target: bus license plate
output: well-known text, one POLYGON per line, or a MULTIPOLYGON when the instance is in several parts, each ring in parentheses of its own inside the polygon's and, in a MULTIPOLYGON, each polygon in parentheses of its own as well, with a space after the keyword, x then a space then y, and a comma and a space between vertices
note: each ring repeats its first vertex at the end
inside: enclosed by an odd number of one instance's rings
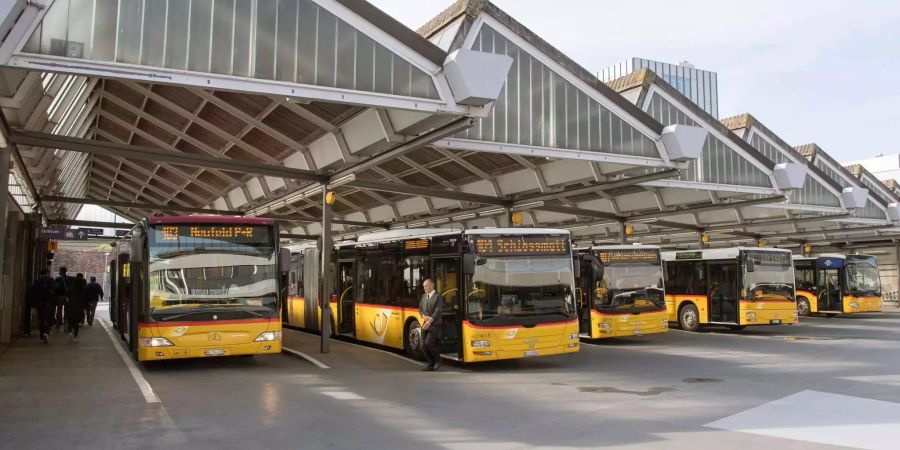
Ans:
POLYGON ((205 356, 221 356, 225 354, 225 350, 223 349, 209 349, 204 351, 205 356))
POLYGON ((779 319, 774 319, 776 320, 771 320, 770 324, 781 324, 781 320, 779 319))
POLYGON ((539 354, 537 350, 528 350, 524 352, 524 356, 526 357, 530 357, 539 356, 539 354))

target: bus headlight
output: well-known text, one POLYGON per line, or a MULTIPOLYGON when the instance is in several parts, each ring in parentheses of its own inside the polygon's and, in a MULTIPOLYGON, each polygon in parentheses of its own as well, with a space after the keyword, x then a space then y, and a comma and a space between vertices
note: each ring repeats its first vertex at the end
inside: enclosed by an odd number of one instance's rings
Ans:
POLYGON ((148 338, 140 338, 140 347, 159 347, 174 346, 174 344, 169 340, 165 338, 161 337, 152 337, 148 338))
POLYGON ((756 317, 756 313, 754 312, 747 312, 746 314, 746 318, 749 319, 755 319, 756 317))
POLYGON ((850 302, 849 304, 851 308, 859 308, 859 303, 855 302, 850 302))
POLYGON ((256 342, 275 341, 281 338, 281 331, 270 331, 266 332, 260 334, 254 341, 256 342))
POLYGON ((607 323, 602 323, 598 324, 598 327, 602 329, 607 329, 611 328, 611 324, 607 323))
POLYGON ((570 333, 569 336, 569 340, 578 340, 579 338, 578 334, 576 333, 570 333))
POLYGON ((489 347, 490 346, 490 342, 486 340, 477 340, 475 341, 471 341, 471 343, 472 347, 481 348, 489 347))

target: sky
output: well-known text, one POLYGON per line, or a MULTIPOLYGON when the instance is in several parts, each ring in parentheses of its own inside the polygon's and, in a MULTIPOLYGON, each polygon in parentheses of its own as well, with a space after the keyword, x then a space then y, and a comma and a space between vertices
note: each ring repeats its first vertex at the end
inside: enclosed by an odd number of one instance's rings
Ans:
MULTIPOLYGON (((840 162, 849 162, 872 157, 900 153, 900 142, 893 136, 900 125, 900 2, 893 0, 752 0, 645 0, 638 2, 602 0, 493 0, 494 4, 593 73, 633 56, 674 63, 687 60, 699 68, 718 72, 720 118, 748 112, 793 146, 815 142, 840 162)), ((369 0, 374 4, 414 30, 451 4, 453 0, 369 0)))

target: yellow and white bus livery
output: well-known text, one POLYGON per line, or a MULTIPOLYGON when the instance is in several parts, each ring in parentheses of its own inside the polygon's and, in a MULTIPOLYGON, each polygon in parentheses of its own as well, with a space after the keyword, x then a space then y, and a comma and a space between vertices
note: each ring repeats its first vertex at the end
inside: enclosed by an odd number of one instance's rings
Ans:
POLYGON ((881 286, 878 265, 874 256, 860 255, 822 254, 816 257, 794 256, 794 263, 797 291, 797 307, 800 315, 823 314, 831 315, 870 312, 878 312, 882 311, 881 286))
POLYGON ((791 251, 783 249, 742 247, 729 248, 668 252, 662 252, 666 270, 666 304, 669 320, 678 323, 683 330, 695 331, 705 325, 727 326, 732 329, 741 329, 748 325, 796 324, 799 318, 794 298, 794 276, 791 251))

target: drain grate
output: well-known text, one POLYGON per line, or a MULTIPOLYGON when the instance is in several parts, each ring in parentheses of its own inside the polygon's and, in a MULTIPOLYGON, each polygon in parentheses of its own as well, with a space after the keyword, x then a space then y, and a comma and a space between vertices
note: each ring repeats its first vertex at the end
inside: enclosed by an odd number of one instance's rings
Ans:
POLYGON ((722 381, 721 379, 705 377, 691 377, 681 380, 685 383, 695 384, 710 383, 717 383, 722 381))

